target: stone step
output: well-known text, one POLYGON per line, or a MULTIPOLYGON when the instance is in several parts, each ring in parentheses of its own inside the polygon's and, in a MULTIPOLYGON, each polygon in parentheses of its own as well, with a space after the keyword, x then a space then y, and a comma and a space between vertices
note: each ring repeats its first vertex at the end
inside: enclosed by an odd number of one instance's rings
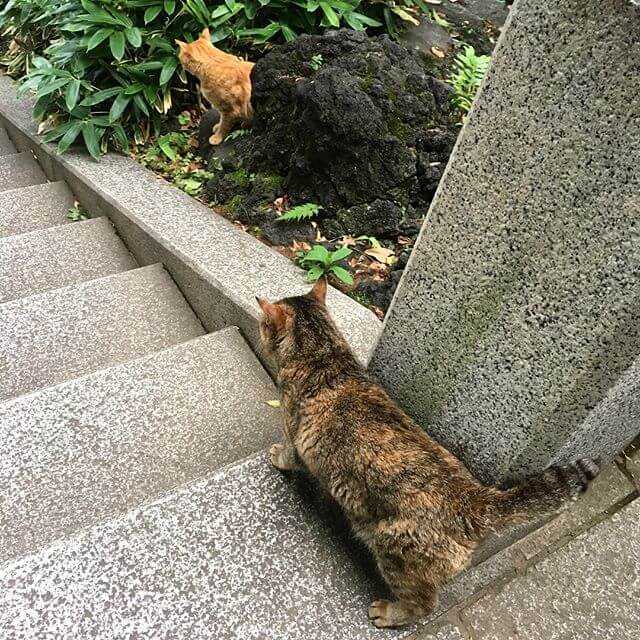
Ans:
POLYGON ((6 155, 0 155, 0 192, 36 184, 47 183, 47 178, 33 157, 31 153, 26 152, 6 155))
POLYGON ((0 240, 0 302, 5 302, 48 290, 62 287, 132 269, 138 266, 118 236, 106 217, 75 223, 8 237, 0 240))
POLYGON ((34 555, 6 563, 0 570, 0 626, 9 637, 49 637, 103 640, 135 633, 144 638, 170 638, 174 640, 331 640, 398 639, 413 631, 377 631, 367 619, 367 607, 375 596, 386 595, 347 549, 348 532, 324 524, 313 509, 294 491, 291 481, 273 469, 263 453, 244 461, 182 488, 160 500, 137 509, 120 518, 62 540, 34 555))
POLYGON ((0 192, 0 237, 29 232, 36 230, 69 223, 65 215, 68 209, 74 205, 74 199, 73 195, 64 182, 54 182, 41 184, 0 192))
POLYGON ((277 397, 273 383, 236 329, 232 327, 186 342, 172 348, 0 404, 0 483, 4 500, 0 514, 0 561, 19 554, 28 553, 66 534, 119 515, 168 489, 203 476, 232 461, 244 458, 278 440, 280 412, 265 403, 277 397))
POLYGON ((0 304, 0 400, 28 393, 189 340, 204 333, 202 326, 169 276, 159 264, 49 291, 6 303, 0 304))
POLYGON ((17 150, 10 139, 5 129, 0 128, 0 156, 12 154, 16 154, 17 150))

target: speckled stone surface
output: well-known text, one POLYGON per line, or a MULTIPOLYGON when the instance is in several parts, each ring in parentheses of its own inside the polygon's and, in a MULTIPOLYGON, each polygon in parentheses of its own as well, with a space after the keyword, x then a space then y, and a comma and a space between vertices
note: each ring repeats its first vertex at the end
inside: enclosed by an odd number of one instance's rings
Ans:
POLYGON ((630 368, 640 352, 640 175, 637 158, 640 141, 640 9, 622 0, 560 0, 549 3, 521 0, 514 6, 497 48, 485 84, 459 140, 395 298, 371 365, 393 394, 415 418, 487 481, 499 481, 542 468, 561 454, 565 458, 595 451, 610 455, 637 432, 640 421, 637 405, 607 402, 607 416, 589 416, 630 368), (581 431, 570 451, 563 447, 581 431))
POLYGON ((46 177, 30 153, 24 152, 10 155, 0 155, 0 192, 27 186, 46 182, 46 177))
POLYGON ((0 192, 0 237, 29 232, 54 226, 66 224, 70 222, 66 217, 66 211, 74 205, 74 198, 65 183, 60 182, 42 184, 0 192))
POLYGON ((23 394, 147 354, 203 334, 203 328, 168 275, 160 265, 153 265, 0 304, 0 400, 23 394))
POLYGON ((75 223, 8 237, 0 239, 0 303, 28 296, 36 293, 106 276, 135 268, 137 264, 115 232, 108 219, 103 217, 75 223))
POLYGON ((277 397, 273 383, 235 328, 228 328, 134 361, 0 404, 0 483, 4 499, 0 513, 0 560, 32 551, 57 538, 125 512, 149 498, 262 449, 280 439, 280 412, 265 403, 277 397))
POLYGON ((520 638, 530 640, 636 640, 640 635, 640 502, 636 500, 609 520, 593 528, 511 582, 499 594, 489 594, 461 614, 474 640, 503 640, 520 638))
MULTIPOLYGON (((19 149, 33 149, 50 179, 65 180, 81 202, 96 215, 103 214, 108 216, 140 264, 163 263, 209 332, 230 325, 237 325, 255 350, 260 354, 258 326, 260 312, 254 296, 277 298, 307 291, 311 287, 306 281, 304 272, 287 259, 148 170, 126 157, 110 154, 97 163, 87 155, 71 152, 58 157, 53 146, 43 144, 31 117, 31 106, 28 99, 17 100, 15 82, 0 74, 0 123, 6 126, 19 149)), ((382 325, 373 313, 332 287, 328 294, 328 304, 338 325, 362 360, 368 360, 382 325)))
POLYGON ((4 155, 8 155, 18 153, 15 147, 8 136, 6 130, 0 128, 0 156, 4 155))
POLYGON ((382 594, 345 551, 343 537, 323 525, 292 489, 289 481, 272 468, 265 455, 261 455, 186 487, 156 503, 54 545, 33 556, 11 562, 0 568, 0 629, 13 640, 41 637, 79 640, 124 638, 182 640, 325 640, 396 639, 411 633, 376 630, 368 621, 366 611, 372 597, 382 594))

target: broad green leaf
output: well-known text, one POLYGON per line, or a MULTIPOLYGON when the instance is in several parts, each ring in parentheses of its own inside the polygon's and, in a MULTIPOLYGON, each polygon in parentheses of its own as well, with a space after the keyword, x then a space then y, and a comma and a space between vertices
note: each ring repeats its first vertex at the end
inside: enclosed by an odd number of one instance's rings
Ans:
POLYGON ((36 121, 42 120, 47 112, 53 104, 52 100, 50 96, 43 96, 37 100, 33 108, 33 116, 36 121))
POLYGON ((65 94, 65 103, 67 108, 70 112, 74 109, 77 104, 80 90, 81 86, 81 81, 77 79, 73 79, 67 86, 65 94))
POLYGON ((160 75, 160 85, 165 85, 170 81, 174 74, 178 66, 178 61, 174 58, 168 60, 165 62, 160 75))
POLYGON ((305 261, 317 261, 325 263, 330 260, 329 256, 329 252, 324 246, 320 245, 315 245, 310 251, 306 253, 303 259, 305 261))
POLYGON ((378 27, 383 26, 381 22, 363 14, 354 11, 350 14, 364 25, 374 27, 378 27))
POLYGON ((98 133, 92 121, 82 122, 82 133, 85 144, 90 154, 94 159, 99 160, 100 156, 100 149, 98 133))
POLYGON ((334 10, 331 5, 326 2, 320 2, 320 7, 324 15, 331 26, 338 27, 340 26, 340 20, 338 16, 334 10))
POLYGON ((36 92, 36 98, 39 99, 48 95, 66 85, 70 81, 66 78, 57 78, 50 82, 46 83, 41 83, 36 92))
POLYGON ((164 8, 166 13, 170 15, 172 15, 173 14, 175 10, 176 4, 175 0, 164 0, 164 8))
MULTIPOLYGON (((162 5, 158 5, 147 8, 144 15, 144 20, 145 24, 149 24, 151 22, 159 15, 162 10, 162 5)), ((166 7, 166 2, 165 5, 166 7)))
POLYGON ((113 30, 109 28, 100 28, 88 39, 86 51, 90 51, 94 49, 98 46, 104 41, 112 35, 113 30))
POLYGON ((116 60, 121 61, 124 55, 125 49, 125 37, 123 33, 119 31, 114 31, 109 38, 110 48, 113 55, 116 60))
POLYGON ((126 38, 133 47, 136 48, 140 47, 142 43, 142 35, 140 30, 136 27, 131 27, 133 28, 128 28, 124 31, 126 38))
POLYGON ((62 138, 59 143, 56 151, 60 154, 64 153, 75 141, 80 133, 83 123, 80 121, 74 121, 62 138))
POLYGON ((354 281, 352 275, 345 269, 339 266, 334 265, 330 267, 329 271, 335 274, 339 279, 347 284, 351 285, 354 281))
POLYGON ((136 82, 126 87, 123 92, 126 95, 130 96, 139 93, 144 90, 144 85, 136 82))
POLYGON ((353 12, 348 12, 343 15, 344 19, 349 26, 355 30, 359 31, 363 31, 365 29, 364 25, 353 12))
POLYGON ((109 118, 112 123, 118 120, 131 101, 131 98, 122 92, 117 96, 112 105, 109 114, 109 118))
POLYGON ((141 94, 137 92, 133 97, 134 104, 146 115, 149 116, 149 110, 147 104, 141 94))
POLYGON ((44 142, 49 143, 54 141, 60 138, 74 125, 74 121, 69 121, 52 129, 46 133, 43 137, 44 142))
POLYGON ((352 250, 347 247, 342 247, 331 254, 331 263, 335 263, 340 261, 352 254, 352 250))
POLYGON ((307 275, 307 280, 312 282, 318 280, 324 273, 324 268, 318 265, 314 265, 308 270, 307 275))
POLYGON ((120 124, 116 123, 112 123, 111 127, 113 131, 114 136, 118 144, 123 151, 127 151, 129 148, 129 142, 126 133, 124 129, 120 124))
POLYGON ((176 151, 172 148, 168 139, 166 136, 162 136, 162 137, 158 139, 158 145, 165 155, 171 160, 176 160, 176 151))
POLYGON ((289 42, 295 40, 297 36, 296 32, 291 29, 290 27, 283 23, 280 24, 282 33, 286 41, 289 42))

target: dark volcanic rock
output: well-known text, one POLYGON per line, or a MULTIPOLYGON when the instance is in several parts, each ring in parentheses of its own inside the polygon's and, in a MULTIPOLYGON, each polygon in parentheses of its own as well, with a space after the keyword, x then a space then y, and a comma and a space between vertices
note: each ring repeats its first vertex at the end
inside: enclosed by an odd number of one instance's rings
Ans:
POLYGON ((438 144, 450 129, 449 87, 429 75, 424 63, 417 55, 394 43, 386 37, 370 38, 359 32, 340 30, 320 36, 302 36, 295 41, 275 48, 257 63, 252 75, 255 116, 248 165, 278 172, 285 177, 285 191, 296 201, 316 201, 331 211, 388 199, 391 191, 401 189, 407 201, 420 200, 418 174, 420 153, 439 153, 428 144, 438 134, 438 144), (323 62, 316 73, 310 64, 311 58, 321 54, 323 62))
POLYGON ((383 238, 398 235, 402 229, 404 218, 404 209, 397 204, 389 200, 376 199, 371 203, 356 205, 349 208, 339 210, 336 215, 336 222, 342 225, 343 233, 356 236, 367 235, 383 238))

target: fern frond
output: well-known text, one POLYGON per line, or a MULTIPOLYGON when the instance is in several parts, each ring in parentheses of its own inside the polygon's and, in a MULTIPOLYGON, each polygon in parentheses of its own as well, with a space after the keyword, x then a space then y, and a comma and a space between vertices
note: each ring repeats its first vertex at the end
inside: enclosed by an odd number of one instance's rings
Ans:
POLYGON ((294 207, 280 216, 279 221, 299 222, 303 220, 307 220, 317 215, 320 209, 320 206, 314 203, 306 203, 295 207, 294 207))

